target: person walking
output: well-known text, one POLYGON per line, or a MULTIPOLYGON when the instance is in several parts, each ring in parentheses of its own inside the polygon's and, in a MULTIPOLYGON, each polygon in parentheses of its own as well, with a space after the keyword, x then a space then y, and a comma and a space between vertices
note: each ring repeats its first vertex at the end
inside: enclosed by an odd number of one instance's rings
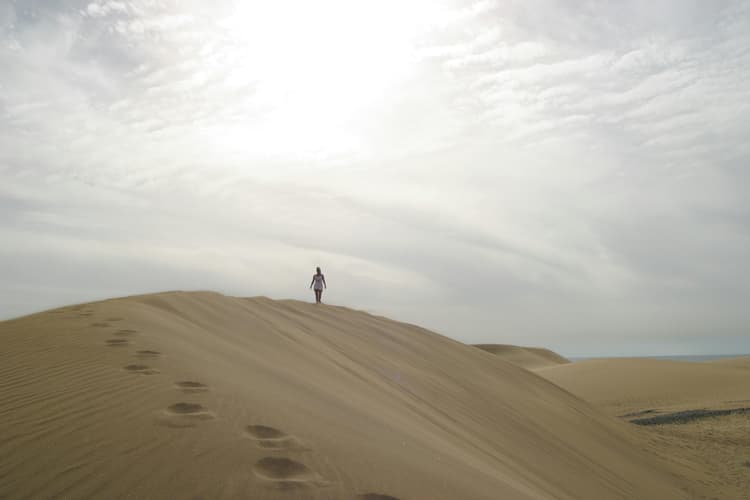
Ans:
POLYGON ((316 273, 313 277, 311 282, 310 287, 314 289, 316 299, 316 303, 322 303, 322 293, 324 288, 327 288, 327 286, 324 275, 322 273, 320 267, 316 267, 316 273))

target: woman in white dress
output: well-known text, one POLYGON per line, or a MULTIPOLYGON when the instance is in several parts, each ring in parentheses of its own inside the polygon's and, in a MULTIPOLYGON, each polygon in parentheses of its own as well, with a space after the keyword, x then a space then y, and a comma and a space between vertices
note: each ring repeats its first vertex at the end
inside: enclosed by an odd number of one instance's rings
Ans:
POLYGON ((316 268, 316 273, 313 277, 310 287, 314 289, 316 299, 316 303, 321 303, 323 289, 327 287, 324 276, 321 272, 320 266, 316 268))

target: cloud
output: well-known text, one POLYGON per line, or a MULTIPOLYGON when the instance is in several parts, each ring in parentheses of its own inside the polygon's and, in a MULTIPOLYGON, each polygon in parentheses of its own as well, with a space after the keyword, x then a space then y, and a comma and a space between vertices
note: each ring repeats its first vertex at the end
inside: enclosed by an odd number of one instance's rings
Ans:
POLYGON ((738 0, 711 4, 670 1, 653 5, 636 0, 615 4, 573 4, 548 0, 500 2, 381 2, 360 10, 337 0, 316 3, 129 1, 0 3, 0 224, 4 317, 70 301, 162 289, 211 288, 230 293, 305 298, 307 276, 317 264, 326 270, 332 301, 419 323, 463 340, 550 345, 568 354, 649 352, 649 342, 671 352, 739 347, 750 320, 740 299, 750 292, 742 256, 747 255, 750 207, 746 200, 750 91, 750 3, 738 0))
POLYGON ((105 1, 103 2, 93 2, 88 4, 85 10, 85 14, 92 17, 104 17, 114 13, 127 13, 127 6, 125 2, 115 1, 105 1))

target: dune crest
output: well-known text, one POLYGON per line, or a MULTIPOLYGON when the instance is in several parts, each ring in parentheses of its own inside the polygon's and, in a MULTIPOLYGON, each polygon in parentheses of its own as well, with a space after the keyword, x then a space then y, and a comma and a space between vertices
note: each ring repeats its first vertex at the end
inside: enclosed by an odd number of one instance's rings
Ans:
POLYGON ((263 298, 235 298, 207 292, 170 292, 72 306, 0 323, 0 415, 4 419, 0 443, 0 498, 182 498, 470 500, 592 499, 692 499, 693 487, 674 474, 678 466, 655 458, 634 427, 613 419, 533 373, 509 363, 501 363, 481 351, 426 330, 345 308, 263 298))
POLYGON ((529 370, 535 370, 570 363, 570 360, 548 349, 536 347, 525 347, 512 345, 498 344, 474 344, 474 346, 497 356, 516 365, 529 370))

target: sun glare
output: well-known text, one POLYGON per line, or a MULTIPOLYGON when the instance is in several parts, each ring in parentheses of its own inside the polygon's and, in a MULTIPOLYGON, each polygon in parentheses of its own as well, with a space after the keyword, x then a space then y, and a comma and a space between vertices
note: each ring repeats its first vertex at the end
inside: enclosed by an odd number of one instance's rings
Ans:
POLYGON ((414 56, 415 41, 426 26, 430 4, 416 2, 406 6, 401 2, 390 1, 365 3, 336 0, 327 0, 320 2, 280 1, 272 2, 238 2, 234 11, 222 24, 231 39, 236 66, 233 70, 241 79, 255 83, 257 107, 264 110, 265 116, 260 132, 265 144, 276 149, 279 142, 294 143, 305 149, 330 144, 334 149, 359 147, 358 140, 349 131, 350 122, 376 108, 396 85, 408 78, 414 56))

